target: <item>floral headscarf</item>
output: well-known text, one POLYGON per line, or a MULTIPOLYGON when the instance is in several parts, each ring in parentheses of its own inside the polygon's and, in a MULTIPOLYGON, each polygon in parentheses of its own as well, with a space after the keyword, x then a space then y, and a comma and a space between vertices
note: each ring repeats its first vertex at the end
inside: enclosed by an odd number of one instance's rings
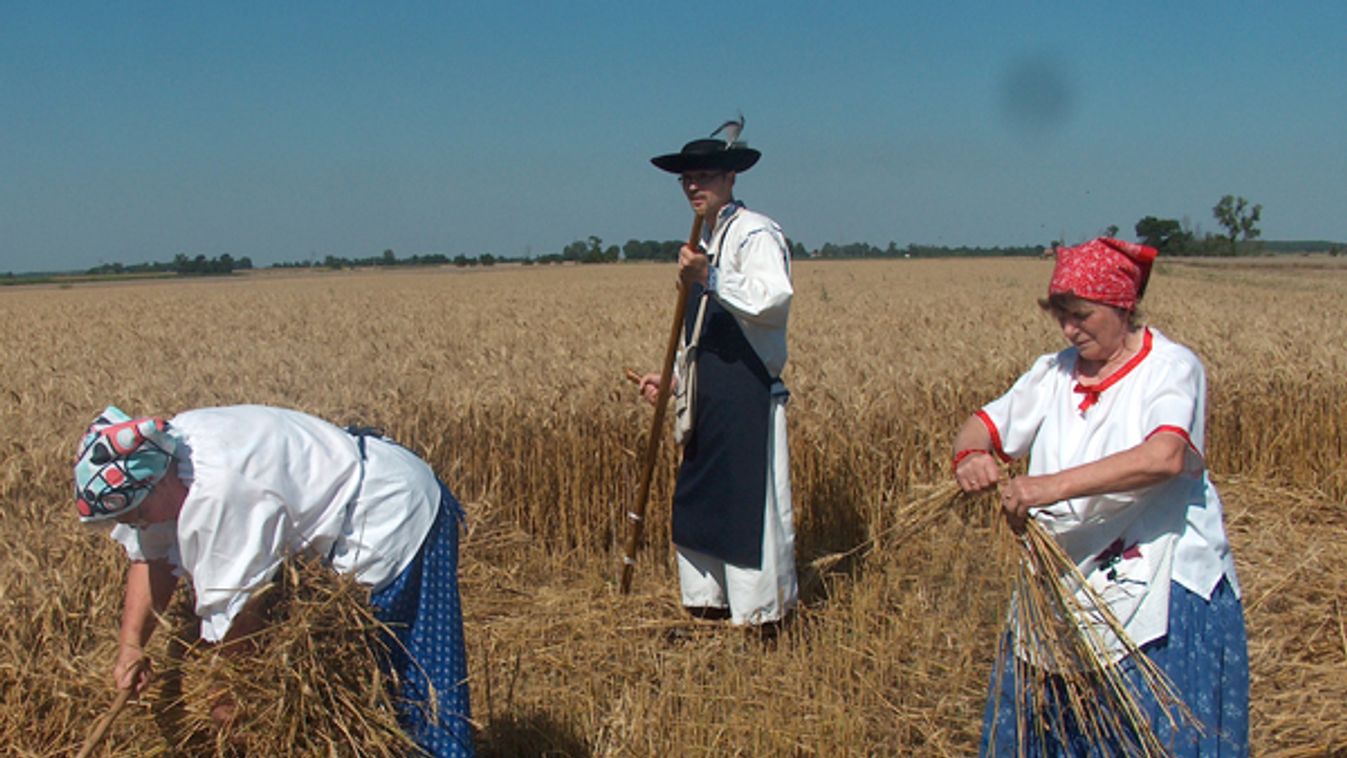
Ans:
POLYGON ((1155 248, 1106 237, 1101 237, 1074 247, 1061 247, 1056 249, 1056 264, 1049 287, 1049 294, 1071 293, 1081 298, 1114 306, 1130 311, 1134 310, 1146 286, 1152 265, 1157 255, 1155 248))
POLYGON ((168 471, 177 442, 168 430, 168 424, 164 419, 155 417, 132 418, 114 406, 108 406, 91 425, 81 440, 74 468, 76 504, 82 522, 88 523, 110 519, 139 507, 152 489, 168 471))

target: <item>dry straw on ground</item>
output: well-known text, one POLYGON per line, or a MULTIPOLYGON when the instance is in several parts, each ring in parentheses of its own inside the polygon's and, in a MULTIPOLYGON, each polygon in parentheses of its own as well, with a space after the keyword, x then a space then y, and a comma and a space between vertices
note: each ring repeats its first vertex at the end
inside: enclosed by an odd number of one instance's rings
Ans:
MULTIPOLYGON (((204 405, 257 401, 295 407, 338 421, 381 425, 426 457, 469 506, 462 570, 475 721, 483 754, 622 755, 964 755, 973 751, 1011 575, 992 550, 999 525, 983 501, 924 508, 921 499, 946 480, 949 438, 969 411, 999 393, 1040 353, 1058 348, 1053 326, 1033 305, 1049 272, 1040 261, 800 263, 791 337, 791 441, 804 606, 774 643, 682 617, 666 542, 674 451, 664 449, 632 596, 616 593, 618 547, 650 409, 637 404, 621 370, 657 362, 672 296, 672 271, 659 265, 253 276, 234 279, 4 290, 0 310, 10 327, 0 337, 0 611, 0 743, 17 755, 71 755, 112 697, 109 678, 124 560, 107 540, 75 527, 67 480, 73 436, 108 402, 134 412, 164 413, 204 405)), ((1337 569, 1346 546, 1347 352, 1336 338, 1347 303, 1345 272, 1200 268, 1166 264, 1157 272, 1146 307, 1153 323, 1203 356, 1210 375, 1209 463, 1221 488, 1245 593, 1253 674, 1253 743, 1260 755, 1347 747, 1347 574, 1337 569)), ((316 713, 339 728, 387 713, 368 703, 368 679, 322 697, 284 680, 249 690, 247 711, 315 715, 296 727, 248 726, 251 754, 327 754, 316 713)), ((153 695, 122 714, 104 746, 106 754, 155 755, 171 751, 153 695)), ((293 607, 280 636, 318 623, 293 607)), ((184 689, 201 686, 201 658, 185 667, 184 689)), ((161 669, 169 658, 164 634, 155 644, 161 669)), ((354 660, 338 664, 349 673, 371 668, 354 660)))

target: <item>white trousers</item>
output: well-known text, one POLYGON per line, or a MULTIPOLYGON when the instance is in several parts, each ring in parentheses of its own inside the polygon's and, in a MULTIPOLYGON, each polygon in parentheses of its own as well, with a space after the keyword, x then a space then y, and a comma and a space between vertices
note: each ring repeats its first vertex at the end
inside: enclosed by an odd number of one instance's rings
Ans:
POLYGON ((798 591, 794 557, 794 533, 785 409, 786 398, 773 398, 772 420, 769 426, 767 479, 761 566, 757 568, 738 567, 704 553, 675 545, 683 604, 688 607, 728 608, 734 625, 761 624, 781 620, 796 603, 798 591))

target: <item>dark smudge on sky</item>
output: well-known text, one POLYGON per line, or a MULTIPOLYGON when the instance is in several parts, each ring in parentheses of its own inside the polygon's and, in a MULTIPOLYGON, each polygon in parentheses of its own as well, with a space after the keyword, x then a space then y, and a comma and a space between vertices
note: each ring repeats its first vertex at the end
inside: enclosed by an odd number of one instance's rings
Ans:
POLYGON ((1050 136, 1069 120, 1075 107, 1075 96, 1066 67, 1060 60, 1045 52, 1034 52, 1020 55, 1008 63, 1000 82, 1000 105, 1008 126, 1027 137, 1044 138, 1050 136))

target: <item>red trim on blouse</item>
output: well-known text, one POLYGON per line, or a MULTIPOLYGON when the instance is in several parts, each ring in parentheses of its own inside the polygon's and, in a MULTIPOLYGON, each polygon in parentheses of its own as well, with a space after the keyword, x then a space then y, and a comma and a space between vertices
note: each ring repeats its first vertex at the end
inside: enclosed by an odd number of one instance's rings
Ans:
POLYGON ((1087 386, 1077 381, 1072 391, 1085 395, 1078 407, 1082 413, 1098 402, 1100 395, 1127 375, 1148 356, 1152 348, 1153 340, 1151 330, 1146 326, 1143 336, 1143 345, 1139 351, 1121 367, 1099 383, 1087 386))
POLYGON ((1000 435, 995 424, 987 413, 980 408, 975 414, 982 422, 987 429, 989 433, 993 447, 993 451, 996 455, 1003 462, 1009 463, 1012 459, 1004 452, 1000 435))
POLYGON ((1195 446, 1186 430, 1178 426, 1172 425, 1160 425, 1146 435, 1145 440, 1148 440, 1158 434, 1164 432, 1173 433, 1180 436, 1191 450, 1201 458, 1202 454, 1195 446))

